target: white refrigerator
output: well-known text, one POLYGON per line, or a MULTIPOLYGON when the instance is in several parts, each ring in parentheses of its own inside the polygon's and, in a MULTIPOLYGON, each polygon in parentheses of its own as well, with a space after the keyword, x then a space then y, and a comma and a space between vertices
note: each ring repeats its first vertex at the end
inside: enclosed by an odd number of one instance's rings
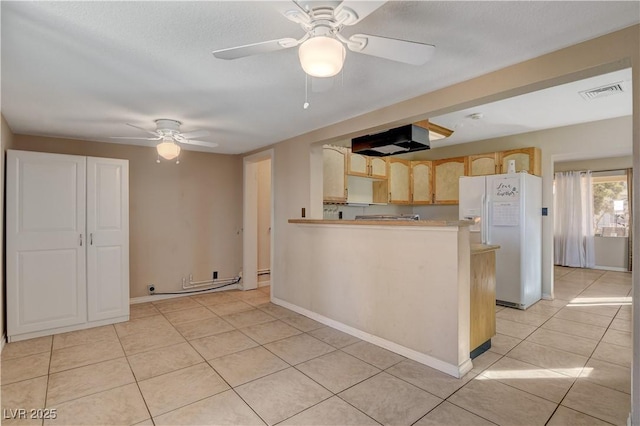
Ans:
POLYGON ((540 177, 523 173, 506 174, 460 178, 459 187, 459 219, 473 219, 476 223, 471 227, 472 241, 501 246, 496 252, 496 298, 498 304, 524 310, 541 299, 541 239, 542 217, 542 186, 540 177))

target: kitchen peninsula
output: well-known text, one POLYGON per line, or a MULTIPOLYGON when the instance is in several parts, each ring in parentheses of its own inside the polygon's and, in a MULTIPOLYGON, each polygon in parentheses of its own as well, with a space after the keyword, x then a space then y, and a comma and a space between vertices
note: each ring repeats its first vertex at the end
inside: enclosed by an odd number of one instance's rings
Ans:
MULTIPOLYGON (((291 239, 288 243, 284 279, 274 290, 274 302, 299 312, 328 325, 432 367, 456 377, 461 377, 472 369, 470 337, 471 262, 472 248, 469 239, 469 222, 440 220, 394 221, 359 220, 321 220, 293 219, 289 221, 291 239)), ((498 247, 474 246, 474 250, 480 252, 494 250, 498 247)))

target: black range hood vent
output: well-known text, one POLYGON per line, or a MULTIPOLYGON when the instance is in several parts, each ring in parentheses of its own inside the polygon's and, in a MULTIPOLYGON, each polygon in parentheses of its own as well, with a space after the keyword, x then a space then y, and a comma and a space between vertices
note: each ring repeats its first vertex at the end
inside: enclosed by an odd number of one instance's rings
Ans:
POLYGON ((407 153, 430 149, 429 132, 427 129, 413 124, 403 126, 382 132, 355 138, 352 139, 352 152, 364 155, 380 157, 407 153))

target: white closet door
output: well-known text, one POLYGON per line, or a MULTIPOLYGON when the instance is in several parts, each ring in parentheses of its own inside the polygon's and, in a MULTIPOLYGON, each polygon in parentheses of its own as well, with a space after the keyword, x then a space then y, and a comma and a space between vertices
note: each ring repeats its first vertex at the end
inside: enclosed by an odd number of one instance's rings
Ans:
POLYGON ((11 335, 78 324, 86 322, 86 261, 85 208, 86 204, 85 171, 86 157, 8 150, 7 155, 6 234, 7 242, 7 335, 11 335))
POLYGON ((129 209, 128 178, 128 160, 87 157, 87 231, 88 235, 87 264, 88 320, 94 321, 129 315, 129 253, 128 249, 129 229, 128 213, 129 209))

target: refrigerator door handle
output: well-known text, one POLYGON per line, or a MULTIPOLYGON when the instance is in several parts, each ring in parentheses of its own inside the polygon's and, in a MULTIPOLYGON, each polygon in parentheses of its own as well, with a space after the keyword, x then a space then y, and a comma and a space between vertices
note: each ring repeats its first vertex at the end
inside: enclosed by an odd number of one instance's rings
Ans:
POLYGON ((482 244, 490 244, 488 235, 489 229, 488 204, 486 194, 483 194, 481 203, 482 205, 481 233, 481 240, 482 244))

